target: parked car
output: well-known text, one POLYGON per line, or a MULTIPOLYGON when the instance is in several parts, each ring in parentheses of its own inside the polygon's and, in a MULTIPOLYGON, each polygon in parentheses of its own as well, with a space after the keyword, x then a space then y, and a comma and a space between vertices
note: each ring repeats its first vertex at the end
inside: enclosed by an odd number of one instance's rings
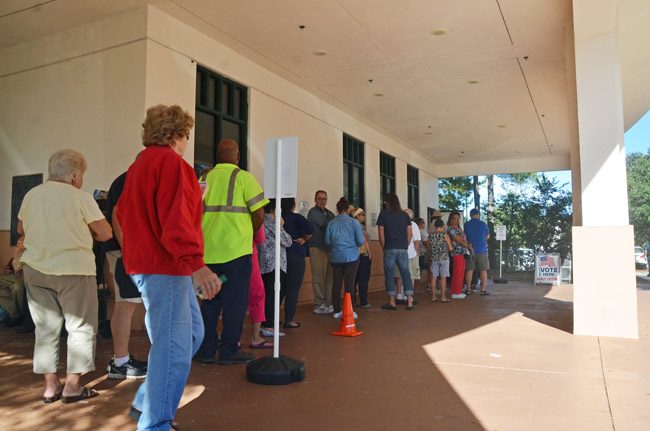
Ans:
POLYGON ((643 248, 639 246, 635 246, 634 250, 635 260, 635 267, 638 269, 647 269, 648 267, 648 263, 646 258, 644 254, 643 248))

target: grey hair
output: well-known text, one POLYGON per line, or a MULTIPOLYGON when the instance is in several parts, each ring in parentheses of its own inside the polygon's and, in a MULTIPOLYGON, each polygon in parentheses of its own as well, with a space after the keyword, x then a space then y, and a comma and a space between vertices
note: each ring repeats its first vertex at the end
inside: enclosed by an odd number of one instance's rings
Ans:
POLYGON ((86 161, 83 155, 77 151, 70 149, 56 151, 50 158, 48 164, 48 168, 49 180, 57 181, 70 182, 72 175, 77 174, 83 175, 86 171, 87 167, 86 161))
POLYGON ((413 219, 414 217, 414 213, 412 209, 408 208, 407 208, 403 210, 405 211, 403 212, 406 212, 409 216, 410 219, 413 219))

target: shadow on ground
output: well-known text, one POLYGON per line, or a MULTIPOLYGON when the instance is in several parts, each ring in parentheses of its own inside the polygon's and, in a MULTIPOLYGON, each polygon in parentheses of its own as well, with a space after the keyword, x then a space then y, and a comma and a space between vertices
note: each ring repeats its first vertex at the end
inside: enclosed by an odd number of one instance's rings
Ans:
MULTIPOLYGON (((372 310, 359 310, 358 326, 366 332, 356 339, 334 337, 328 334, 339 325, 330 315, 313 315, 309 306, 300 307, 297 317, 303 327, 288 332, 281 340, 281 353, 306 362, 306 381, 282 387, 259 386, 246 382, 244 366, 193 365, 187 391, 193 394, 176 416, 184 431, 212 429, 227 430, 392 430, 484 430, 483 425, 426 354, 423 346, 463 334, 517 313, 542 324, 568 333, 572 328, 572 303, 546 298, 549 288, 519 283, 495 285, 490 296, 482 297, 477 295, 449 304, 429 303, 429 293, 418 294, 420 303, 413 313, 402 307, 396 311, 380 310, 384 296, 379 292, 371 294, 372 310)), ((3 429, 20 430, 90 430, 136 429, 126 415, 130 401, 138 385, 135 381, 114 382, 104 380, 104 369, 113 346, 110 340, 99 339, 97 349, 97 371, 84 377, 84 382, 93 384, 102 394, 91 401, 69 405, 59 403, 44 405, 40 402, 42 383, 31 371, 32 335, 18 335, 7 328, 0 331, 0 423, 3 429)), ((133 353, 142 358, 149 347, 144 333, 136 333, 132 339, 133 353)), ((242 343, 248 344, 251 329, 247 325, 242 343)))

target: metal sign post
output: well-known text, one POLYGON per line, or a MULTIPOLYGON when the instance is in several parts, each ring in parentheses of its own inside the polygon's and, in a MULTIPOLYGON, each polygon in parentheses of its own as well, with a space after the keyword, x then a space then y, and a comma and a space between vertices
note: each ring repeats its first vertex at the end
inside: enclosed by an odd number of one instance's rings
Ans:
POLYGON ((273 356, 262 357, 247 364, 247 379, 254 383, 273 385, 283 385, 304 380, 305 376, 304 364, 300 361, 279 354, 280 284, 280 271, 281 249, 280 238, 282 226, 281 221, 281 197, 295 197, 297 188, 297 159, 298 137, 284 137, 271 139, 266 142, 265 155, 265 198, 275 198, 275 243, 274 318, 274 339, 273 356))
POLYGON ((503 261, 502 259, 503 243, 506 239, 506 225, 496 225, 496 238, 500 243, 499 271, 499 279, 494 279, 494 283, 503 284, 507 284, 508 280, 502 277, 502 265, 503 261))

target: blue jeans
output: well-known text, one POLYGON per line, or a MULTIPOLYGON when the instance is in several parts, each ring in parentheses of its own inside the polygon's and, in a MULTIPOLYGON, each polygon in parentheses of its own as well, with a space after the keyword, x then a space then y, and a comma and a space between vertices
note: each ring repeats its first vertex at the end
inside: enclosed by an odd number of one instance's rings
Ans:
POLYGON ((151 348, 148 357, 148 367, 146 381, 139 387, 132 405, 142 412, 138 424, 137 430, 169 430, 176 413, 190 370, 192 357, 199 347, 204 335, 204 329, 198 304, 190 276, 175 276, 152 274, 136 274, 131 277, 141 294, 146 311, 145 324, 151 344, 151 348))
POLYGON ((403 249, 384 249, 384 267, 385 283, 388 296, 396 296, 396 291, 393 274, 394 274, 394 266, 396 263, 401 275, 404 288, 404 294, 407 296, 413 296, 413 286, 411 277, 408 266, 408 262, 409 262, 407 250, 403 249))

